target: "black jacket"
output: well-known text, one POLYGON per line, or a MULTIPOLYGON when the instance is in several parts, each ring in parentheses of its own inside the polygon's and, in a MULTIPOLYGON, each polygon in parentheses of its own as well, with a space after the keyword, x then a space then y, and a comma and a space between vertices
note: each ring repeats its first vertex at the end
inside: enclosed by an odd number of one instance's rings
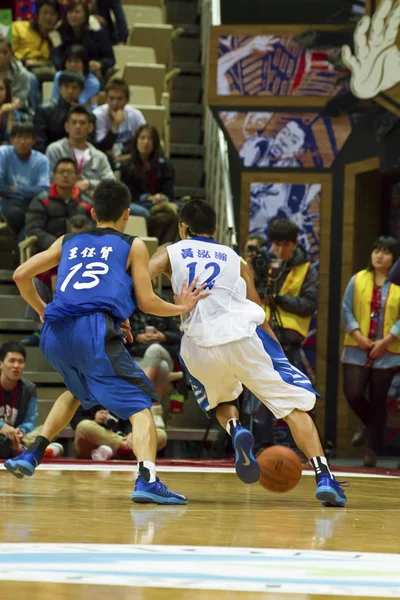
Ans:
MULTIPOLYGON (((159 317, 152 315, 148 315, 137 309, 130 318, 132 333, 134 340, 137 335, 144 332, 146 326, 152 326, 166 335, 166 342, 158 342, 176 358, 179 352, 181 337, 182 335, 180 331, 178 322, 173 317, 159 317)), ((133 356, 142 357, 149 345, 135 342, 130 346, 129 351, 133 356)))
POLYGON ((25 228, 26 236, 38 236, 38 246, 40 251, 48 249, 57 238, 67 233, 67 220, 77 214, 84 214, 90 217, 90 212, 92 205, 87 201, 81 201, 78 187, 74 189, 73 196, 66 201, 59 197, 57 191, 56 187, 53 183, 49 192, 43 192, 35 197, 30 204, 25 221, 25 228))
MULTIPOLYGON (((291 269, 302 264, 309 262, 309 259, 306 250, 299 245, 295 250, 291 260, 283 264, 281 268, 273 271, 272 276, 271 291, 276 300, 277 308, 281 307, 288 312, 304 317, 308 317, 313 316, 317 308, 318 298, 318 274, 311 264, 302 286, 299 296, 296 297, 288 294, 280 295, 279 293, 291 269)), ((285 330, 285 340, 288 344, 293 343, 300 343, 304 340, 297 332, 290 330, 285 330)))
MULTIPOLYGON (((79 423, 84 420, 94 420, 96 413, 101 410, 107 410, 102 405, 96 405, 90 409, 86 410, 80 405, 78 409, 75 414, 70 423, 71 427, 75 430, 79 423)), ((132 428, 130 421, 121 419, 111 413, 116 419, 111 419, 110 424, 104 428, 111 430, 124 436, 128 435, 131 432, 132 428)))
POLYGON ((121 180, 130 190, 133 202, 140 203, 146 201, 146 196, 150 194, 163 193, 170 201, 174 200, 174 175, 172 165, 167 159, 160 157, 155 167, 152 171, 147 173, 144 179, 138 177, 134 163, 130 161, 121 165, 121 180))
POLYGON ((58 30, 54 30, 49 37, 52 43, 51 59, 57 70, 61 70, 63 65, 64 55, 68 47, 72 45, 77 44, 84 46, 88 54, 89 61, 96 61, 101 62, 103 77, 109 69, 115 65, 115 59, 112 45, 107 30, 101 27, 95 17, 90 17, 89 26, 86 30, 81 38, 77 38, 72 30, 69 26, 65 28, 61 26, 58 30))

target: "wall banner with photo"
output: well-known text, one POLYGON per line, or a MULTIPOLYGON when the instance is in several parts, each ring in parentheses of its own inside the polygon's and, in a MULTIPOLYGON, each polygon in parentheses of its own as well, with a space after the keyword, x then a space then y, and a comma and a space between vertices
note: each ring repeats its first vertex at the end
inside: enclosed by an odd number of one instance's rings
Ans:
POLYGON ((227 134, 238 153, 244 167, 267 168, 330 168, 346 142, 355 124, 355 117, 349 115, 333 118, 323 116, 316 112, 305 112, 297 113, 261 111, 220 111, 218 114, 227 134))

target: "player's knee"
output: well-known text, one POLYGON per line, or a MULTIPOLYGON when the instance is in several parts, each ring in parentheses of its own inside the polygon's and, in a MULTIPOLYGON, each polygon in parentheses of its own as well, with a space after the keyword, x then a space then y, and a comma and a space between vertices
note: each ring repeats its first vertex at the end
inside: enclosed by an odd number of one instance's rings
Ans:
POLYGON ((166 447, 167 443, 167 434, 165 430, 166 429, 161 429, 157 428, 157 452, 162 450, 166 447))

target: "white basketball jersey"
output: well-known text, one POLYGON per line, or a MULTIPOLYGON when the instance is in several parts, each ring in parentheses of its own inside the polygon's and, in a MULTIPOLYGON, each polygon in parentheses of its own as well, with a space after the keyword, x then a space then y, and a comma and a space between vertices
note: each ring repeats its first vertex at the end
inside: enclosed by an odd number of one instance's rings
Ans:
POLYGON ((197 236, 190 239, 180 241, 166 247, 169 255, 172 272, 171 282, 175 294, 180 294, 185 278, 191 283, 198 276, 198 286, 207 283, 207 291, 211 292, 207 298, 201 299, 190 313, 182 317, 182 330, 196 344, 202 347, 210 347, 228 343, 253 335, 257 326, 264 322, 265 314, 262 308, 246 298, 246 283, 240 275, 241 258, 231 248, 219 244, 210 238, 197 236))

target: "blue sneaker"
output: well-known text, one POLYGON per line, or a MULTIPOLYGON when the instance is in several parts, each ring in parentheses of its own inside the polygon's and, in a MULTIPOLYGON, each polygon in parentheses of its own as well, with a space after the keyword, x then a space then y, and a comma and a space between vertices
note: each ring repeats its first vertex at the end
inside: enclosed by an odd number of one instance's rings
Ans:
POLYGON ((254 439, 251 432, 239 424, 233 431, 232 440, 235 451, 235 469, 238 476, 244 483, 249 484, 257 482, 260 476, 260 467, 253 453, 254 439))
POLYGON ((345 507, 347 499, 345 494, 341 486, 345 484, 336 481, 336 479, 325 474, 320 474, 317 478, 316 498, 325 506, 341 507, 345 507))
POLYGON ((135 487, 131 497, 132 501, 136 503, 150 503, 166 505, 187 504, 188 501, 186 497, 180 494, 170 491, 156 476, 156 481, 152 483, 146 482, 142 477, 138 476, 136 480, 135 487))
POLYGON ((31 477, 34 473, 36 468, 39 464, 39 460, 38 456, 35 451, 30 452, 26 450, 21 454, 15 458, 8 459, 3 465, 17 478, 22 479, 25 475, 31 477))

